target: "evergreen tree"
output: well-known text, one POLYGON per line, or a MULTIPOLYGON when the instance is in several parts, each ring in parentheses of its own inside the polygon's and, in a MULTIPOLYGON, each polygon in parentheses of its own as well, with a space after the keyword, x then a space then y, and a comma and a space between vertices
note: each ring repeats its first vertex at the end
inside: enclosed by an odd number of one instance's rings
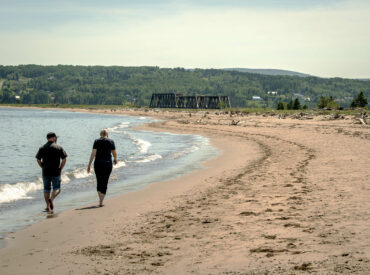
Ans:
POLYGON ((292 110, 293 108, 293 100, 292 99, 288 102, 287 106, 287 110, 292 110))
POLYGON ((293 109, 294 110, 299 110, 301 107, 301 105, 298 98, 297 97, 294 101, 292 110, 293 109))
POLYGON ((361 91, 353 101, 352 100, 351 106, 352 108, 359 107, 365 107, 368 103, 367 98, 365 97, 363 92, 361 91))
POLYGON ((284 110, 285 109, 284 104, 283 102, 278 102, 277 106, 277 110, 284 110))

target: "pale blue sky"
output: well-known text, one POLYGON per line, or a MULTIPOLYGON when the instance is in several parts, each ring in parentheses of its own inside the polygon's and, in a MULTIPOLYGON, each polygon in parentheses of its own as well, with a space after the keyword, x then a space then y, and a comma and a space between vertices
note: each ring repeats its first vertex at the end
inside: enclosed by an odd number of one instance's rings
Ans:
POLYGON ((165 0, 155 1, 141 0, 137 1, 115 0, 99 1, 95 0, 55 1, 37 0, 0 0, 0 64, 6 65, 27 64, 63 64, 136 66, 149 65, 164 67, 209 68, 243 67, 248 68, 273 68, 293 70, 325 77, 370 77, 370 0, 299 0, 249 0, 207 0, 175 1, 165 0))

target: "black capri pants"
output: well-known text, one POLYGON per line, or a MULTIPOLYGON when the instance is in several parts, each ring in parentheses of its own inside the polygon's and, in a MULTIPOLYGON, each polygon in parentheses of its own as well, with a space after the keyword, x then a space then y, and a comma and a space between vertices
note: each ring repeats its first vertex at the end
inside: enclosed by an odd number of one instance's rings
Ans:
POLYGON ((113 167, 112 162, 102 161, 95 161, 94 164, 94 168, 97 181, 97 191, 103 194, 106 194, 107 187, 109 178, 113 167))

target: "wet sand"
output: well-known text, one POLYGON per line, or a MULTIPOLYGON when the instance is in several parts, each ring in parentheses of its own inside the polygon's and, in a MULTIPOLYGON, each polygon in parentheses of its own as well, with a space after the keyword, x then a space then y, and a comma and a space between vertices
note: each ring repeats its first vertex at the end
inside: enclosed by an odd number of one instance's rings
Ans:
POLYGON ((297 274, 305 272, 324 274, 342 273, 369 274, 370 265, 370 126, 358 124, 357 118, 347 117, 333 119, 322 116, 280 119, 276 116, 264 115, 228 114, 217 112, 180 112, 132 110, 118 111, 101 110, 102 113, 127 114, 159 118, 163 121, 142 127, 149 130, 200 134, 210 138, 212 144, 223 152, 220 156, 204 164, 206 168, 172 181, 155 183, 140 191, 118 196, 107 201, 104 208, 85 207, 66 211, 54 217, 10 235, 13 239, 6 248, 0 250, 0 274, 145 274, 150 273, 173 274, 297 274))

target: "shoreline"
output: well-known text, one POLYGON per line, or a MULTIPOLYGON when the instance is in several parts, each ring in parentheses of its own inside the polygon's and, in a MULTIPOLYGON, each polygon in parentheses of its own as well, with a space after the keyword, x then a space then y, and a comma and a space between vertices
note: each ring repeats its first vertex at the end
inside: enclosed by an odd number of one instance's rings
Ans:
MULTIPOLYGON (((9 237, 12 235, 16 235, 17 232, 25 230, 35 224, 39 223, 44 222, 44 218, 40 220, 23 226, 18 229, 11 230, 8 232, 4 232, 4 235, 0 239, 0 250, 7 247, 14 237, 9 237)), ((21 107, 15 106, 9 108, 22 109, 28 109, 51 110, 59 110, 67 112, 77 112, 101 114, 106 114, 106 110, 99 110, 95 111, 86 109, 79 109, 74 108, 70 109, 52 108, 44 108, 25 106, 27 107, 21 107)), ((217 155, 199 163, 199 168, 186 173, 183 176, 202 170, 207 169, 206 164, 211 160, 219 157, 218 153, 217 155)), ((112 197, 106 198, 105 201, 109 201, 117 196, 139 192, 149 186, 153 184, 158 184, 158 182, 153 182, 145 185, 145 186, 138 189, 119 194, 112 197)), ((64 212, 69 211, 76 208, 82 208, 85 206, 90 206, 94 203, 88 203, 88 204, 70 208, 62 210, 56 213, 51 215, 47 214, 46 219, 58 216, 64 212)), ((145 125, 147 124, 156 123, 154 122, 150 122, 131 128, 146 131, 154 131, 149 127, 145 125)), ((138 117, 142 115, 119 113, 121 114, 109 113, 106 115, 121 116, 133 116, 138 117)), ((182 176, 174 176, 172 180, 175 180, 182 176)), ((0 106, 0 108, 7 108, 7 106, 0 106)), ((172 132, 176 135, 178 133, 172 132)))
MULTIPOLYGON (((0 270, 2 274, 43 273, 64 274, 69 273, 90 274, 101 273, 118 274, 177 273, 218 274, 233 273, 298 273, 302 272, 366 274, 370 267, 370 234, 367 229, 370 224, 369 179, 370 147, 370 128, 365 125, 360 125, 349 119, 327 120, 322 117, 307 120, 234 114, 219 114, 203 111, 191 113, 183 112, 128 111, 121 114, 152 117, 163 120, 139 128, 148 130, 198 134, 208 137, 212 144, 223 151, 218 157, 207 162, 208 169, 199 170, 172 181, 166 181, 150 184, 142 190, 111 198, 102 209, 69 210, 62 213, 57 218, 43 221, 15 234, 16 238, 7 248, 0 250, 0 270), (59 262, 48 261, 49 257, 59 259, 59 262)), ((107 112, 118 116, 119 112, 107 112)))
MULTIPOLYGON (((200 178, 205 179, 208 175, 213 174, 210 170, 216 166, 217 170, 221 168, 220 159, 225 158, 229 159, 231 163, 233 149, 229 144, 225 145, 224 140, 220 141, 213 137, 207 136, 211 144, 220 151, 220 154, 213 158, 201 163, 201 168, 169 181, 154 182, 147 185, 142 189, 118 195, 112 198, 107 199, 105 205, 102 209, 88 209, 95 204, 90 204, 82 206, 78 209, 85 209, 88 211, 108 210, 110 204, 113 204, 115 209, 125 207, 125 212, 128 212, 128 218, 134 219, 142 214, 135 213, 135 203, 139 200, 139 206, 144 208, 144 213, 153 207, 153 200, 158 199, 167 201, 172 199, 176 196, 181 196, 181 194, 188 192, 192 189, 197 188, 195 182, 198 182, 200 178), (148 195, 156 198, 150 198, 150 207, 145 203, 145 199, 148 195), (120 200, 124 199, 126 202, 122 205, 118 206, 120 200), (140 205, 144 203, 144 206, 140 205)), ((36 240, 41 240, 35 237, 45 225, 51 229, 56 226, 54 221, 59 220, 63 220, 59 223, 75 224, 79 221, 70 222, 71 217, 76 217, 75 211, 78 211, 74 208, 60 212, 55 218, 48 219, 29 225, 23 229, 8 233, 7 237, 10 240, 5 241, 5 246, 0 248, 0 258, 14 254, 18 254, 18 248, 34 250, 33 244, 36 240), (55 224, 49 225, 54 222, 55 224)), ((136 129, 152 131, 168 131, 159 129, 153 125, 160 125, 164 122, 154 122, 149 124, 136 127, 136 129)), ((173 130, 168 132, 179 134, 202 134, 189 131, 173 130)), ((65 111, 102 113, 81 109, 64 109, 65 111)), ((133 114, 130 111, 129 114, 111 114, 114 115, 128 115, 143 116, 143 113, 133 114)), ((10 269, 9 274, 18 274, 18 269, 10 269)), ((113 214, 111 209, 107 211, 109 216, 113 214)), ((157 207, 163 207, 162 202, 159 202, 157 207)), ((85 220, 81 226, 83 228, 86 224, 85 220)), ((84 218, 89 220, 89 215, 84 218)), ((8 270, 4 270, 6 275, 8 270)), ((44 249, 48 250, 43 245, 44 249)), ((39 255, 38 258, 43 256, 39 255)))

